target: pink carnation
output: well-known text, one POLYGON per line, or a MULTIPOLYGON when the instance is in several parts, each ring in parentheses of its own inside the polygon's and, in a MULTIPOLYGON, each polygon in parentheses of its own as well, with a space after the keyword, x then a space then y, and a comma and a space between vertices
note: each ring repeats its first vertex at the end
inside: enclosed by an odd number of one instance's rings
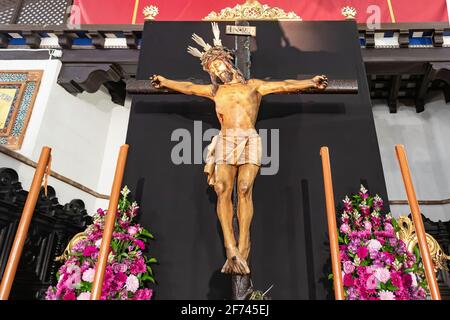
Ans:
POLYGON ((374 274, 377 280, 383 283, 386 283, 390 278, 390 271, 385 268, 377 268, 374 274))
POLYGON ((83 252, 83 256, 88 257, 92 255, 92 254, 97 252, 97 248, 94 246, 89 246, 85 248, 83 252))
POLYGON ((139 231, 139 228, 135 226, 132 226, 128 228, 127 232, 132 236, 136 235, 139 231))
POLYGON ((350 228, 348 224, 345 223, 341 225, 340 230, 342 233, 347 234, 350 232, 350 228))
POLYGON ((390 223, 386 223, 384 228, 386 232, 390 233, 394 233, 394 231, 395 231, 393 227, 390 223))
POLYGON ((68 291, 64 294, 63 299, 64 300, 76 300, 76 297, 74 291, 68 291))
POLYGON ((153 290, 145 288, 146 289, 140 289, 136 291, 134 298, 134 300, 150 300, 153 294, 153 290))
POLYGON ((366 281, 366 287, 369 291, 370 290, 376 289, 377 285, 377 281, 374 275, 372 275, 368 277, 366 281))
POLYGON ((412 286, 413 280, 411 275, 407 273, 407 274, 402 275, 402 280, 403 284, 406 288, 410 288, 408 287, 412 286))
POLYGON ((135 274, 144 273, 147 269, 144 258, 140 257, 140 258, 135 261, 135 262, 131 264, 130 268, 130 272, 131 274, 135 274))
POLYGON ((345 274, 343 278, 343 282, 344 286, 350 287, 353 286, 354 282, 354 280, 351 274, 345 274))
POLYGON ((134 242, 134 244, 140 248, 142 250, 144 250, 145 249, 145 245, 143 241, 139 239, 135 239, 134 242))
POLYGON ((365 247, 359 247, 357 250, 357 254, 360 259, 365 259, 367 257, 368 253, 368 249, 365 247))
POLYGON ((400 288, 403 286, 401 274, 398 272, 391 272, 391 274, 390 276, 392 284, 397 287, 400 288))
POLYGON ((117 274, 116 273, 115 281, 119 284, 119 288, 120 287, 126 282, 127 278, 126 274, 121 272, 117 274))
POLYGON ((392 254, 388 252, 383 252, 382 255, 382 260, 384 260, 386 264, 390 265, 394 262, 395 258, 396 257, 392 254))
POLYGON ((128 269, 126 264, 122 263, 114 263, 112 266, 114 272, 117 273, 122 273, 127 271, 127 269, 128 269))
POLYGON ((351 274, 355 269, 355 267, 351 261, 345 261, 343 264, 343 268, 345 273, 347 274, 351 274))
POLYGON ((64 283, 64 286, 68 288, 69 289, 74 289, 78 287, 80 283, 81 279, 81 276, 79 271, 76 272, 71 274, 67 277, 67 278, 64 283))

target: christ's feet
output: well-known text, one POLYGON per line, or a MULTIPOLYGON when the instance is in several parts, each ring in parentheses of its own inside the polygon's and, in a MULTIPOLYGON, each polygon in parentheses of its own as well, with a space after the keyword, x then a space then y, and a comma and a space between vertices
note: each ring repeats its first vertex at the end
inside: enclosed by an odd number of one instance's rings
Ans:
POLYGON ((222 273, 233 274, 250 274, 250 270, 247 263, 245 259, 243 259, 237 248, 238 247, 229 247, 231 248, 226 248, 227 258, 227 259, 221 271, 222 273))

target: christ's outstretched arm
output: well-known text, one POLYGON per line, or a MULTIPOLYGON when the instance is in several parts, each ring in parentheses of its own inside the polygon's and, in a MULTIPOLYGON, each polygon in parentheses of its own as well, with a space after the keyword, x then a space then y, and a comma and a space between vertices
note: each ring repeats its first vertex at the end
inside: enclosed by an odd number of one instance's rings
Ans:
POLYGON ((258 92, 262 95, 266 95, 274 93, 291 93, 304 91, 310 89, 318 89, 322 90, 326 88, 328 84, 328 80, 327 77, 322 75, 323 76, 317 76, 311 79, 305 80, 294 80, 274 81, 252 80, 256 83, 258 92))
POLYGON ((156 88, 165 88, 173 90, 184 94, 191 95, 195 95, 209 98, 213 98, 212 89, 212 85, 201 85, 195 84, 191 82, 176 81, 167 79, 162 76, 158 75, 153 75, 150 79, 152 85, 156 88))

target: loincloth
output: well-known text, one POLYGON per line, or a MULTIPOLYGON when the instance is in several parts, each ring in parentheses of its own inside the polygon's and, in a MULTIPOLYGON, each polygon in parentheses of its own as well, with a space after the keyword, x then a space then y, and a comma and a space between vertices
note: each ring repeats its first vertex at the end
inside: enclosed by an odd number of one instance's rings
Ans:
POLYGON ((224 134, 222 130, 218 135, 214 136, 207 150, 206 164, 204 170, 207 175, 207 180, 209 185, 214 185, 216 180, 215 177, 216 165, 219 164, 239 165, 246 164, 253 164, 259 166, 261 165, 262 147, 261 137, 260 137, 255 129, 226 129, 224 134))

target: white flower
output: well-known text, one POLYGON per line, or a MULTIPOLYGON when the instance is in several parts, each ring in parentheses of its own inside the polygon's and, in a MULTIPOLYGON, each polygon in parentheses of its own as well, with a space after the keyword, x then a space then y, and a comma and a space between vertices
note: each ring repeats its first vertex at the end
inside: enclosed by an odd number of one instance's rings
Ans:
POLYGON ((374 274, 377 280, 383 283, 386 283, 390 278, 390 273, 388 269, 386 268, 377 268, 374 274))
POLYGON ((93 268, 92 268, 85 270, 82 276, 82 280, 90 283, 94 281, 95 272, 93 268))
POLYGON ((385 290, 379 292, 379 296, 380 300, 395 300, 395 296, 393 292, 385 290))
POLYGON ((413 287, 417 287, 418 283, 417 284, 417 279, 415 274, 411 272, 412 273, 408 273, 411 275, 412 279, 412 285, 413 287))
POLYGON ((99 239, 95 242, 95 246, 99 248, 101 245, 102 239, 101 238, 99 239))
POLYGON ((77 300, 90 300, 91 293, 89 292, 82 292, 82 294, 81 292, 77 298, 77 300))
POLYGON ((67 267, 66 272, 70 274, 75 273, 79 273, 80 271, 80 267, 74 264, 69 264, 67 267))
POLYGON ((130 192, 130 191, 127 186, 124 186, 123 190, 122 188, 121 194, 124 195, 122 196, 126 198, 127 196, 130 192))
POLYGON ((138 290, 139 286, 139 281, 137 277, 133 275, 129 275, 126 281, 126 286, 127 290, 132 292, 134 293, 138 290))
POLYGON ((372 239, 367 242, 367 246, 370 252, 378 252, 382 246, 380 242, 379 241, 375 239, 372 239))
POLYGON ((393 265, 396 271, 400 270, 402 266, 402 262, 401 264, 396 258, 393 263, 393 265))
POLYGON ((366 193, 369 191, 366 189, 365 188, 362 184, 360 187, 360 192, 365 194, 366 193))

